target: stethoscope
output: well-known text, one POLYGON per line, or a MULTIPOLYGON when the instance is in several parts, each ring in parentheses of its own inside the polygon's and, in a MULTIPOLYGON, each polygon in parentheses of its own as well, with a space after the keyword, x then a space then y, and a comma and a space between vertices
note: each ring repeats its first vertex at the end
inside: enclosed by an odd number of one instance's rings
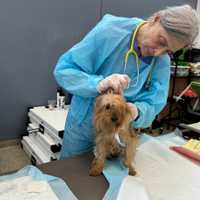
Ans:
MULTIPOLYGON (((123 73, 126 74, 126 70, 129 57, 132 55, 135 57, 137 70, 137 76, 136 80, 134 84, 131 84, 131 80, 128 87, 128 88, 131 87, 136 87, 139 81, 139 76, 140 74, 139 69, 140 61, 136 51, 135 52, 134 47, 135 37, 138 30, 145 22, 146 24, 145 20, 144 22, 140 23, 136 28, 133 34, 132 33, 132 37, 130 43, 130 47, 128 51, 126 52, 124 62, 124 69, 123 73)), ((149 89, 152 78, 153 69, 155 58, 153 58, 150 65, 151 68, 146 81, 145 84, 145 88, 148 89, 149 89)))

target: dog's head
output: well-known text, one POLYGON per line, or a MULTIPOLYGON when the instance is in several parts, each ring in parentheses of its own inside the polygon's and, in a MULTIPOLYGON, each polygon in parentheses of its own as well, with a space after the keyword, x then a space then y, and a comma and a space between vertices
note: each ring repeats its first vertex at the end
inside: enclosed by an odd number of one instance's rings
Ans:
POLYGON ((119 128, 123 127, 124 125, 128 125, 129 122, 131 118, 131 113, 130 109, 127 105, 126 101, 125 100, 121 95, 110 93, 106 94, 104 94, 97 97, 96 99, 94 111, 94 125, 96 130, 99 131, 106 131, 111 133, 116 132, 117 132, 119 128))

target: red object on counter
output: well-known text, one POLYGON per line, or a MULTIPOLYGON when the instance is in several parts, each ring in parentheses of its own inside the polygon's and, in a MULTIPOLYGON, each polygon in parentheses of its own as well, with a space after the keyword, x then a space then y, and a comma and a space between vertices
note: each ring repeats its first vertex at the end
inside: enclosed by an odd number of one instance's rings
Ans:
POLYGON ((169 148, 185 156, 187 156, 187 157, 199 162, 200 162, 200 155, 193 152, 183 147, 177 146, 173 146, 169 148))

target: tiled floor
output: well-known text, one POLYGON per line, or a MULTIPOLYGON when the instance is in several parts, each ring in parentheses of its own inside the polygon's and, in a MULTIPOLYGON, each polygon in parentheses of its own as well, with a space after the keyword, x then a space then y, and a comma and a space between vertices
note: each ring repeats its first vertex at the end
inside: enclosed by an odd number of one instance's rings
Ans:
POLYGON ((6 144, 2 145, 0 142, 0 175, 18 170, 31 163, 29 159, 19 144, 19 142, 16 143, 12 143, 5 145, 6 144))

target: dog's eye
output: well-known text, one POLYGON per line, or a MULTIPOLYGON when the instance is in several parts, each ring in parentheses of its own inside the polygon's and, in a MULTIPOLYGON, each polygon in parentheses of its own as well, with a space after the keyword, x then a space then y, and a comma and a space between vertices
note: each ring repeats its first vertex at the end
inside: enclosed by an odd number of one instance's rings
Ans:
POLYGON ((109 110, 110 108, 110 104, 107 104, 105 108, 107 109, 105 110, 109 110))

